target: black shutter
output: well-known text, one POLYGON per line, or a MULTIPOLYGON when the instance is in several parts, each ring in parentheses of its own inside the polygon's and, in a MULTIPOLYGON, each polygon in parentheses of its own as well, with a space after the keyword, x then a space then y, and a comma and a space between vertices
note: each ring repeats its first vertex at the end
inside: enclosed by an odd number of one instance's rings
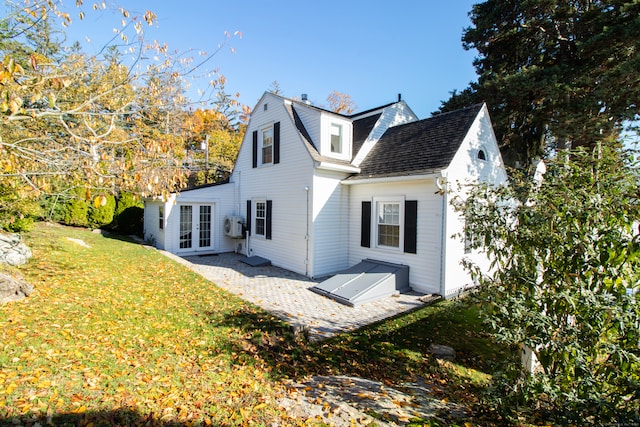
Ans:
POLYGON ((273 156, 273 163, 276 164, 280 163, 280 122, 276 122, 275 124, 274 122, 274 134, 273 151, 274 149, 273 156))
POLYGON ((253 151, 253 159, 252 168, 256 168, 258 164, 258 132, 254 130, 253 135, 252 147, 253 151))
POLYGON ((246 205, 246 217, 247 215, 246 224, 246 229, 248 233, 249 236, 251 236, 251 226, 252 222, 251 213, 251 200, 247 200, 246 205))
POLYGON ((273 239, 272 238, 272 200, 267 200, 266 203, 266 215, 265 238, 269 240, 273 239))
POLYGON ((362 201, 361 231, 361 247, 370 247, 371 223, 371 201, 362 201))
POLYGON ((416 254, 417 250, 417 201, 405 201, 404 237, 404 252, 416 254))

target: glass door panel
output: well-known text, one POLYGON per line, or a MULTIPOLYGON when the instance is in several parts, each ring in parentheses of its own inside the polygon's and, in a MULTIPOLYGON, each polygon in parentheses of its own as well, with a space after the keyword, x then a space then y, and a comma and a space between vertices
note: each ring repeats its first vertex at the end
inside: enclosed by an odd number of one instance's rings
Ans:
POLYGON ((199 248, 207 248, 211 247, 211 237, 212 226, 211 222, 212 216, 211 214, 212 210, 210 205, 201 205, 199 208, 199 248))
POLYGON ((180 205, 180 214, 179 237, 179 249, 187 249, 192 248, 193 242, 192 238, 193 232, 193 210, 191 205, 180 205))

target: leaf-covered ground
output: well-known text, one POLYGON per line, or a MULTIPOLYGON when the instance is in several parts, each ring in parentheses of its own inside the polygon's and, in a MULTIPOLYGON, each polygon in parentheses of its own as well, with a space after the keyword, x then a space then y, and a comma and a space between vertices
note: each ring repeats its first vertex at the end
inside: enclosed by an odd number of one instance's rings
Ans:
MULTIPOLYGON (((266 312, 222 290, 190 270, 139 244, 67 227, 41 224, 26 239, 35 254, 33 260, 19 272, 37 288, 35 293, 23 301, 0 306, 0 423, 92 425, 273 425, 295 425, 301 422, 289 419, 275 402, 288 392, 284 380, 300 380, 310 375, 347 375, 373 379, 391 385, 419 379, 434 383, 437 398, 473 404, 486 383, 496 361, 503 357, 478 330, 479 326, 476 309, 451 303, 440 303, 322 343, 296 343, 287 326, 266 312), (432 342, 454 346, 458 353, 457 363, 441 363, 429 356, 427 349, 432 342)), ((412 420, 418 425, 427 420, 412 420)))

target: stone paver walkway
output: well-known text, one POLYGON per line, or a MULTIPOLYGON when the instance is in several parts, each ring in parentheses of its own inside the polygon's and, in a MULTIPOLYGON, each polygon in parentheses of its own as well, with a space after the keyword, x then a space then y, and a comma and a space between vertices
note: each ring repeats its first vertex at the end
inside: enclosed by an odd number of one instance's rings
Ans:
POLYGON ((352 330, 424 305, 420 299, 422 295, 417 293, 402 294, 354 307, 347 306, 308 290, 318 282, 301 275, 273 266, 252 267, 241 262, 243 255, 228 253, 206 256, 180 257, 161 251, 167 256, 185 265, 222 288, 272 313, 297 328, 304 327, 308 329, 310 339, 315 340, 327 338, 342 332, 352 330))

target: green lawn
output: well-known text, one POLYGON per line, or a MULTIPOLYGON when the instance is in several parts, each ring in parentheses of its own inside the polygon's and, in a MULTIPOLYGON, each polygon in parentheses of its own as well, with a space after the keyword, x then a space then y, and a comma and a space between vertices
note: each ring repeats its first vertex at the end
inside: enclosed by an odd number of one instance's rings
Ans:
POLYGON ((0 306, 0 424, 13 422, 82 425, 191 425, 249 425, 294 424, 274 403, 285 391, 281 381, 285 378, 298 379, 311 374, 340 374, 361 376, 394 385, 420 377, 439 385, 442 398, 469 403, 477 402, 477 395, 487 383, 496 361, 503 357, 481 332, 476 309, 447 301, 320 343, 295 343, 286 325, 262 310, 230 294, 154 250, 126 240, 105 237, 80 229, 41 224, 25 238, 35 254, 31 262, 18 270, 37 290, 28 299, 0 306), (459 356, 456 363, 441 363, 428 356, 426 349, 431 342, 453 345, 459 356), (80 239, 92 248, 87 248, 68 238, 80 239))

